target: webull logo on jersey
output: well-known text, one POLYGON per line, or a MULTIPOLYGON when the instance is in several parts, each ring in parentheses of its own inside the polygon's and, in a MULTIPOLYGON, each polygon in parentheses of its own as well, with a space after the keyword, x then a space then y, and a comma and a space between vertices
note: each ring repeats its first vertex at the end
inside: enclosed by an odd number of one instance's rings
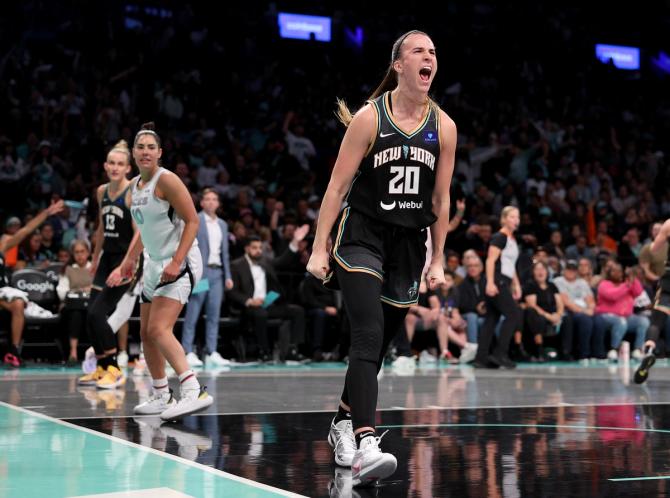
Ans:
POLYGON ((392 161, 396 161, 403 157, 410 160, 420 162, 427 166, 432 170, 435 166, 435 156, 430 152, 420 147, 403 145, 385 149, 379 152, 374 155, 374 168, 376 168, 392 161))
POLYGON ((419 210, 423 208, 423 201, 393 201, 387 204, 380 200, 380 205, 383 210, 389 211, 397 208, 406 210, 407 209, 417 209, 419 210))

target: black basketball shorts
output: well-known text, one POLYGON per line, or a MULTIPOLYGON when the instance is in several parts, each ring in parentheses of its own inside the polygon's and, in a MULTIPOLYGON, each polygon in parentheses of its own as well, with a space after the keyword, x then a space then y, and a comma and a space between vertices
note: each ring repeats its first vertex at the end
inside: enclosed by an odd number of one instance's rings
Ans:
POLYGON ((331 270, 324 283, 329 288, 338 288, 332 265, 337 264, 347 271, 367 273, 382 280, 381 301, 397 307, 408 307, 418 303, 418 290, 426 258, 427 229, 413 229, 386 224, 347 207, 341 212, 333 229, 333 246, 331 252, 331 270))
POLYGON ((653 309, 658 310, 670 315, 670 269, 666 268, 665 272, 662 276, 659 282, 658 287, 653 305, 653 309))

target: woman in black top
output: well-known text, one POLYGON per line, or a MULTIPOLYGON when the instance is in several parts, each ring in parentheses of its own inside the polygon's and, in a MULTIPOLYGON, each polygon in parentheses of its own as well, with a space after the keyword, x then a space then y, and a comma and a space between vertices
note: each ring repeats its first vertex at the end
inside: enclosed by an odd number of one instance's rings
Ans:
POLYGON ((558 288, 552 283, 547 281, 548 275, 548 270, 544 262, 536 261, 532 268, 532 278, 524 288, 524 298, 526 306, 525 315, 525 330, 533 335, 537 351, 536 357, 537 361, 544 361, 543 337, 556 335, 562 320, 564 306, 558 288))
POLYGON ((506 206, 501 213, 501 230, 493 235, 490 241, 486 263, 486 306, 487 312, 485 321, 478 337, 478 351, 472 366, 480 368, 515 368, 516 364, 510 360, 508 353, 510 340, 515 331, 520 329, 522 324, 522 313, 517 303, 521 296, 521 289, 516 270, 516 264, 519 254, 519 248, 513 234, 520 224, 520 214, 518 208, 511 206, 506 206), (506 316, 500 330, 500 335, 493 354, 489 354, 495 327, 502 315, 506 316))

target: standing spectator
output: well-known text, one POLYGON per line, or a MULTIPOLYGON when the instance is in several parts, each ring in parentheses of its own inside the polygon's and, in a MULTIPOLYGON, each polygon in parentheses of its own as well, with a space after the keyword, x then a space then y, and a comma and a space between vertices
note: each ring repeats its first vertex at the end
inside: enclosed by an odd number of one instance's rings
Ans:
POLYGON ((65 267, 63 273, 59 278, 57 292, 59 299, 64 305, 62 312, 64 327, 68 334, 69 342, 69 354, 67 362, 67 366, 74 366, 78 364, 77 350, 79 338, 86 335, 86 324, 87 306, 93 280, 92 264, 89 260, 90 250, 88 241, 82 240, 75 240, 71 246, 71 253, 72 263, 65 267))
POLYGON ((615 361, 619 358, 617 351, 626 333, 635 332, 635 340, 632 355, 633 359, 641 359, 645 335, 650 323, 647 317, 633 314, 634 299, 643 292, 643 287, 630 268, 626 270, 626 280, 624 280, 624 273, 622 267, 619 263, 612 263, 607 269, 605 279, 598 286, 595 323, 594 321, 594 338, 597 348, 596 357, 604 356, 602 349, 604 345, 605 334, 607 330, 611 330, 611 348, 607 355, 608 360, 615 361))
POLYGON ((205 364, 213 366, 220 366, 229 365, 229 361, 223 358, 217 350, 220 312, 225 290, 232 290, 233 284, 230 268, 228 245, 228 225, 216 215, 220 202, 218 193, 211 188, 205 188, 201 194, 200 206, 202 210, 199 214, 200 222, 197 234, 198 247, 201 253, 204 269, 202 279, 207 281, 208 290, 192 295, 187 305, 182 336, 182 345, 186 353, 186 359, 191 367, 203 366, 203 363, 193 350, 196 324, 203 305, 206 300, 206 329, 205 364))
POLYGON ((295 116, 294 111, 289 111, 284 119, 283 129, 288 147, 288 152, 298 160, 302 169, 306 171, 310 171, 310 159, 316 155, 316 150, 311 140, 305 136, 305 132, 304 125, 300 123, 291 123, 295 116))
POLYGON ((579 358, 589 358, 591 354, 591 341, 593 329, 593 318, 595 306, 595 300, 590 286, 587 281, 577 275, 579 264, 574 260, 568 260, 562 276, 555 278, 554 283, 558 289, 566 311, 561 333, 565 327, 572 327, 572 336, 577 335, 579 358))

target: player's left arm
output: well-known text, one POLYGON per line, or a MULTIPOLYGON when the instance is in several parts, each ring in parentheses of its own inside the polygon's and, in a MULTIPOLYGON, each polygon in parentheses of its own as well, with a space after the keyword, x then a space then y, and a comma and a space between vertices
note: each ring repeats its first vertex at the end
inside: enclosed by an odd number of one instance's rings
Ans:
POLYGON ((440 156, 437 164, 436 179, 432 197, 432 209, 437 218, 436 222, 430 227, 432 243, 432 259, 431 263, 436 262, 442 264, 444 257, 444 251, 445 241, 449 228, 450 200, 450 187, 454 169, 457 134, 455 123, 444 111, 440 110, 440 156))
POLYGON ((159 179, 156 194, 168 201, 174 209, 176 213, 185 223, 184 229, 178 246, 172 260, 181 266, 196 237, 199 225, 199 219, 191 195, 183 182, 173 173, 162 174, 159 179))

